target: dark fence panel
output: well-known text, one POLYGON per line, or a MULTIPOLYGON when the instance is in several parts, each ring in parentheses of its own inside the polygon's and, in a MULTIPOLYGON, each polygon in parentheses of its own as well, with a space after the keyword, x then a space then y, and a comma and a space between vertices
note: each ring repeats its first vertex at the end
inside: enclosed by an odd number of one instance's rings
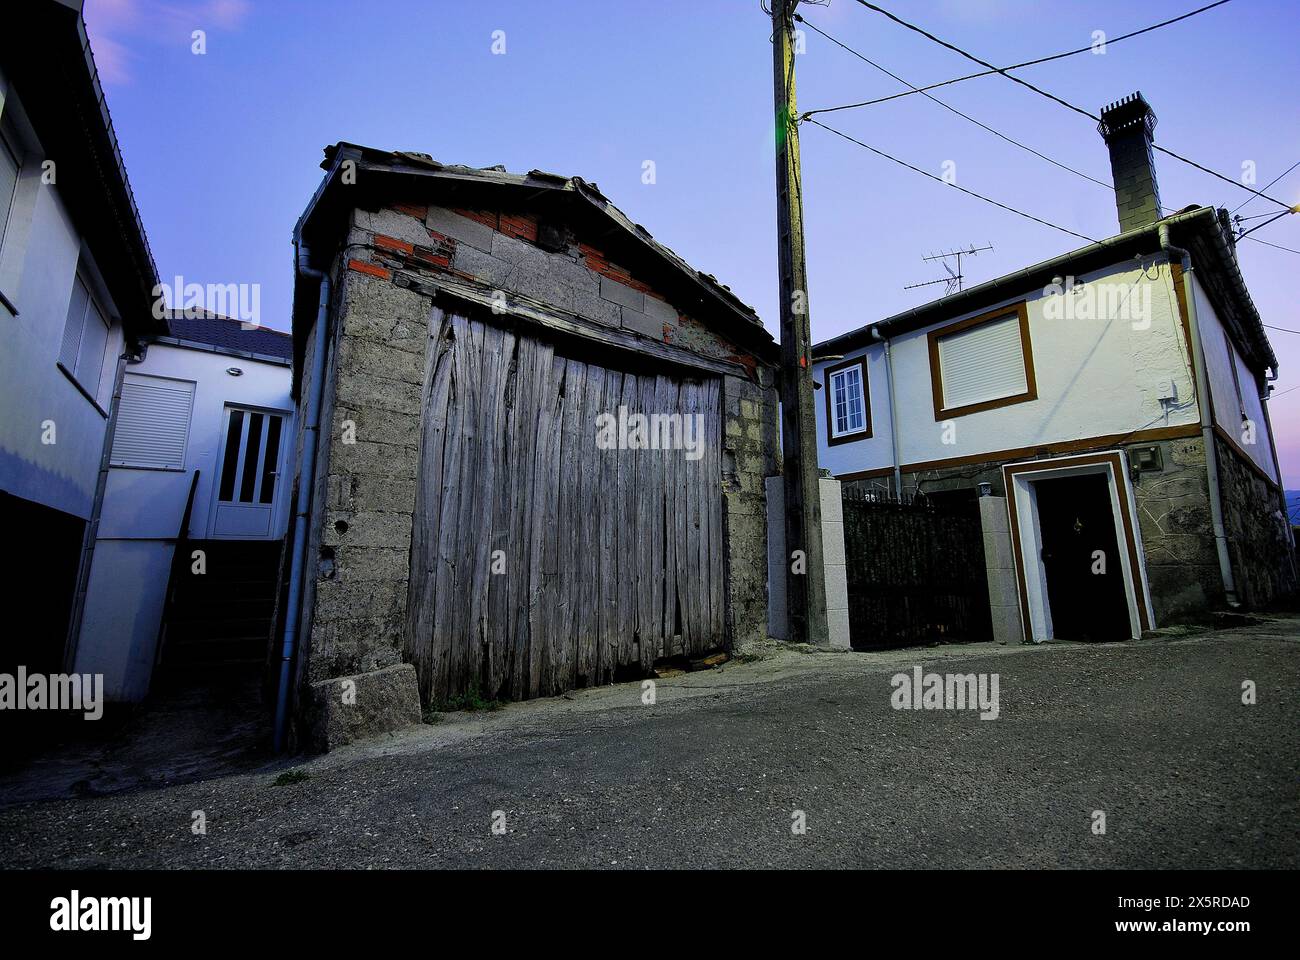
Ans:
POLYGON ((959 507, 939 506, 922 496, 900 500, 869 492, 845 489, 843 499, 844 527, 851 634, 854 649, 879 649, 921 644, 987 641, 992 635, 980 518, 974 501, 959 507))

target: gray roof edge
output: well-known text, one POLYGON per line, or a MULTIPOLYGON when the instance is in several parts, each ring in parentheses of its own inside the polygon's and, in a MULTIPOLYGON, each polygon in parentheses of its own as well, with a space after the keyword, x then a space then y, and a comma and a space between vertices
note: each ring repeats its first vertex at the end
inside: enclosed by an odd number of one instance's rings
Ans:
POLYGON ((153 335, 142 338, 145 343, 211 353, 251 360, 279 366, 293 366, 291 358, 249 351, 168 335, 153 335))
POLYGON ((1024 287, 1073 263, 1138 244, 1149 236, 1158 236, 1161 227, 1201 227, 1204 220, 1215 245, 1237 299, 1257 329, 1251 332, 1261 339, 1272 367, 1276 369, 1276 360, 1235 258, 1223 235, 1215 207, 1201 206, 1178 213, 1144 226, 1068 252, 972 287, 953 296, 938 299, 814 344, 813 349, 814 360, 843 353, 875 341, 875 330, 883 336, 911 321, 919 327, 975 308, 993 293, 1005 290, 1007 299, 1013 298, 1024 287))

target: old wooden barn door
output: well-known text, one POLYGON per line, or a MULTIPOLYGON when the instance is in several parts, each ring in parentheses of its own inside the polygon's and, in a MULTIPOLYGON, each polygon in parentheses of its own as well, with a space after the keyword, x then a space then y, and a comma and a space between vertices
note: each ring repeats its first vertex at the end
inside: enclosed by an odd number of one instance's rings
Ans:
POLYGON ((694 378, 618 369, 570 356, 549 341, 436 309, 431 324, 412 549, 406 656, 417 668, 423 698, 435 705, 475 689, 487 697, 522 699, 610 681, 624 667, 648 668, 661 656, 718 649, 724 641, 719 381, 706 375, 694 378), (666 442, 676 423, 677 449, 604 449, 597 441, 601 414, 620 415, 620 406, 629 423, 633 414, 659 415, 657 440, 666 442), (696 449, 683 449, 681 441, 694 439, 696 449))

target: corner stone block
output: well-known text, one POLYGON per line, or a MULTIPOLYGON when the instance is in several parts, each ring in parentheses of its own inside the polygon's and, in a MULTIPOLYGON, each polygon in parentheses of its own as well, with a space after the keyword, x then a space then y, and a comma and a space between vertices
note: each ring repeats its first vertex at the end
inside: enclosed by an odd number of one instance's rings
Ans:
POLYGON ((310 748, 318 752, 327 752, 347 744, 419 724, 422 718, 415 668, 408 663, 355 675, 332 678, 312 683, 307 697, 306 738, 310 748))

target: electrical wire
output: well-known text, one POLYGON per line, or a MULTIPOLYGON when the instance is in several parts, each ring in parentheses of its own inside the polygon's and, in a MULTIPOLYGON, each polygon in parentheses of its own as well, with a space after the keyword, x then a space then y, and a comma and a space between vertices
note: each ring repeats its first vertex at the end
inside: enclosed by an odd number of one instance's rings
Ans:
MULTIPOLYGON (((1000 68, 993 68, 980 72, 951 79, 909 91, 897 93, 883 98, 810 111, 803 116, 827 112, 832 112, 877 104, 969 80, 1061 59, 1092 51, 1095 47, 1089 46, 1000 68)), ((1188 13, 1105 41, 1108 45, 1158 29, 1196 15, 1228 2, 1230 0, 1219 0, 1188 13)))
POLYGON ((955 188, 961 192, 1029 220, 1094 244, 1100 241, 1029 214, 946 180, 912 164, 908 163, 848 135, 815 119, 807 119, 808 122, 861 147, 875 154, 942 184, 955 188))
MULTIPOLYGON (((999 68, 916 25, 904 20, 891 12, 866 0, 855 0, 859 5, 879 13, 898 24, 962 56, 991 70, 1055 103, 1101 124, 1100 117, 1045 90, 1007 72, 1007 68, 999 68)), ((1225 176, 1171 150, 1153 143, 1152 148, 1201 171, 1288 209, 1291 205, 1252 188, 1235 179, 1225 176)))
POLYGON ((1274 243, 1249 235, 1246 239, 1283 251, 1295 254, 1300 255, 1300 250, 1284 246, 1274 243))
POLYGON ((888 76, 951 112, 1009 143, 1034 155, 1045 161, 1093 183, 1109 191, 1113 190, 1112 186, 1091 176, 1052 158, 1025 144, 989 126, 928 93, 857 51, 796 14, 795 18, 826 39, 888 76))
MULTIPOLYGON (((1293 170, 1300 166, 1300 161, 1297 161, 1281 174, 1263 188, 1265 191, 1269 189, 1293 170)), ((1250 197, 1237 206, 1231 213, 1234 214, 1245 206, 1252 202, 1256 198, 1250 197)), ((1241 218, 1244 219, 1254 219, 1255 217, 1241 218)), ((1266 215, 1256 215, 1257 217, 1266 215)))

